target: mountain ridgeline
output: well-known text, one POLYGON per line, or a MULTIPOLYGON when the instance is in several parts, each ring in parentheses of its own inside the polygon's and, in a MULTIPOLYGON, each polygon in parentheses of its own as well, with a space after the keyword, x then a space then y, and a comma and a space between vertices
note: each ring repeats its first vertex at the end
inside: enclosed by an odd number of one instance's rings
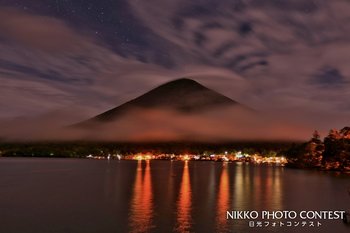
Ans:
POLYGON ((137 109, 146 109, 169 110, 179 112, 184 114, 189 113, 198 113, 220 107, 232 107, 232 106, 245 108, 244 106, 233 100, 219 93, 208 88, 193 80, 185 78, 184 78, 166 83, 130 101, 96 116, 80 124, 81 126, 88 122, 105 122, 112 121, 127 114, 132 110, 137 109))
MULTIPOLYGON (((215 91, 210 89, 191 79, 182 78, 161 85, 138 97, 89 119, 75 125, 70 129, 78 131, 73 133, 80 134, 84 140, 113 141, 120 141, 124 142, 137 141, 149 141, 154 142, 163 141, 197 141, 206 142, 231 140, 233 138, 242 138, 242 133, 238 133, 244 129, 251 128, 251 122, 255 122, 255 113, 249 108, 215 91)), ((246 130, 246 137, 250 137, 249 132, 252 130, 246 130)))

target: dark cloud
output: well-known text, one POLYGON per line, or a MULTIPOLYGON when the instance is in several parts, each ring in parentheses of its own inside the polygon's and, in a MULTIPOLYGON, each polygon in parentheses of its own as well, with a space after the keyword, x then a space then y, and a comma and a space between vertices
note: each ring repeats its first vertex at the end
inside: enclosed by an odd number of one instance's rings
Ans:
POLYGON ((253 28, 251 23, 247 22, 243 22, 239 25, 239 29, 238 29, 240 34, 243 36, 245 36, 249 34, 249 33, 253 31, 253 28))
POLYGON ((247 70, 252 69, 259 66, 268 66, 268 61, 260 60, 262 61, 253 62, 238 68, 237 70, 240 72, 243 72, 247 70))
POLYGON ((201 29, 204 30, 210 29, 214 29, 223 28, 223 25, 218 22, 214 21, 213 22, 209 22, 203 25, 201 29))
POLYGON ((314 74, 313 81, 314 83, 319 84, 326 88, 333 87, 341 87, 347 83, 346 80, 346 79, 337 68, 331 67, 323 67, 320 71, 319 70, 315 76, 314 74))
POLYGON ((220 47, 216 48, 216 49, 213 54, 214 57, 219 57, 223 55, 228 51, 233 48, 237 47, 238 45, 230 41, 229 42, 222 44, 220 47))
POLYGON ((194 43, 198 46, 203 46, 203 45, 207 40, 206 36, 200 32, 194 32, 194 43))

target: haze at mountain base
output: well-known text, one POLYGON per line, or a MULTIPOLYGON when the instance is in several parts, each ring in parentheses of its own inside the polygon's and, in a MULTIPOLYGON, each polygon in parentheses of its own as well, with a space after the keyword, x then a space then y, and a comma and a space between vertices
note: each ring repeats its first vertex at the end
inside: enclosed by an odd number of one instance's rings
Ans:
POLYGON ((87 120, 67 127, 63 127, 57 124, 57 117, 52 116, 25 122, 22 118, 20 128, 15 121, 4 123, 2 137, 8 140, 19 140, 42 141, 59 140, 68 141, 72 140, 137 142, 138 141, 194 141, 213 142, 243 140, 278 140, 293 141, 306 139, 314 129, 300 122, 291 120, 285 115, 266 113, 253 110, 190 79, 179 79, 160 86, 130 101, 87 120))

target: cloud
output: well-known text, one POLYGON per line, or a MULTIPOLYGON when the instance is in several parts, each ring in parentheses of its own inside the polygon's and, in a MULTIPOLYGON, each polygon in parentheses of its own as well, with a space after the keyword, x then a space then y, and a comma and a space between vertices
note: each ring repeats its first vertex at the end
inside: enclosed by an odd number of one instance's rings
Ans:
POLYGON ((172 141, 181 140, 207 142, 217 142, 237 140, 297 140, 306 139, 310 134, 310 127, 294 121, 282 120, 270 115, 258 115, 241 108, 218 108, 196 114, 185 114, 174 111, 161 109, 136 109, 132 110, 125 115, 112 122, 99 123, 101 122, 90 123, 88 127, 67 127, 63 128, 59 125, 73 116, 70 112, 60 113, 53 113, 40 118, 12 120, 3 125, 3 130, 0 135, 7 140, 24 140, 28 141, 47 140, 63 141, 70 140, 115 141, 131 141, 135 142, 166 141, 172 141))
MULTIPOLYGON (((131 76, 127 73, 134 72, 137 67, 146 71, 150 69, 140 62, 126 59, 116 54, 101 42, 95 40, 85 32, 70 27, 64 21, 49 17, 30 14, 9 8, 0 8, 0 30, 4 33, 0 34, 0 51, 2 56, 0 60, 0 77, 1 81, 0 88, 2 95, 0 102, 0 117, 31 116, 68 107, 82 107, 87 109, 90 114, 96 113, 123 100, 118 100, 118 95, 123 96, 124 92, 123 87, 127 82, 137 82, 134 86, 138 88, 138 80, 125 80, 123 76, 131 76)), ((129 88, 125 88, 126 93, 133 89, 129 83, 129 88)), ((142 78, 138 78, 141 84, 142 78)))
MULTIPOLYGON (((147 2, 130 0, 129 4, 134 15, 142 22, 146 32, 139 35, 147 37, 149 48, 158 52, 144 52, 141 59, 129 54, 123 57, 115 53, 111 46, 94 37, 89 28, 77 28, 61 19, 19 11, 12 8, 0 8, 0 52, 2 56, 0 62, 0 90, 2 94, 0 100, 0 117, 35 116, 59 110, 76 109, 85 114, 79 116, 82 120, 114 107, 140 95, 161 84, 182 77, 192 78, 235 100, 267 114, 275 115, 270 119, 293 118, 301 128, 341 128, 350 115, 350 107, 347 100, 350 96, 349 80, 350 76, 350 68, 347 62, 350 58, 349 28, 350 20, 348 13, 350 6, 346 1, 336 0, 326 4, 321 1, 236 1, 193 1, 151 0, 147 2), (152 36, 148 37, 146 31, 152 32, 152 36), (164 55, 159 57, 159 50, 164 55)), ((168 138, 177 137, 179 130, 169 130, 168 138)), ((153 135, 161 135, 162 129, 156 126, 153 135)), ((283 136, 286 131, 270 126, 283 136)), ((63 117, 69 123, 77 119, 63 117)), ((177 116, 185 122, 196 122, 177 116)), ((150 135, 151 130, 145 130, 145 135, 150 135)), ((261 123, 261 132, 267 132, 261 123)), ((208 135, 203 128, 202 135, 208 135)))
POLYGON ((54 18, 45 16, 33 15, 10 8, 0 8, 0 28, 1 32, 0 38, 11 43, 18 43, 25 47, 28 47, 45 51, 45 52, 62 53, 69 51, 72 52, 78 52, 83 49, 89 41, 76 33, 63 22, 54 18))
POLYGON ((334 87, 339 87, 345 84, 346 84, 345 77, 341 74, 339 70, 333 67, 323 67, 318 73, 314 75, 314 79, 312 80, 314 83, 319 84, 325 87, 325 88, 334 87))
POLYGON ((349 95, 350 88, 348 82, 350 77, 349 68, 346 61, 350 59, 350 39, 346 29, 349 25, 350 19, 344 9, 350 9, 350 5, 346 1, 338 0, 325 4, 321 1, 241 1, 234 3, 230 1, 198 1, 194 3, 186 1, 167 1, 153 0, 144 4, 138 1, 130 0, 130 4, 135 14, 152 30, 161 37, 179 46, 187 52, 188 57, 196 57, 196 61, 207 66, 230 70, 235 75, 246 79, 249 86, 244 92, 244 97, 239 95, 238 100, 244 99, 247 104, 257 109, 264 108, 281 109, 298 107, 320 112, 332 111, 336 115, 344 114, 349 115, 348 109, 343 108, 349 95), (331 77, 328 84, 321 85, 315 85, 315 77, 319 77, 318 81, 325 80, 321 73, 326 67, 333 67, 339 75, 331 77), (340 83, 341 91, 326 88, 331 83, 340 83))
POLYGON ((0 16, 1 20, 0 29, 7 32, 1 35, 0 46, 2 57, 0 61, 0 73, 2 98, 0 100, 0 109, 7 109, 0 112, 0 117, 34 116, 62 109, 79 107, 85 109, 86 118, 129 100, 160 84, 180 77, 189 76, 202 80, 218 88, 208 77, 213 76, 217 81, 222 79, 226 86, 238 91, 245 85, 243 80, 237 76, 222 69, 209 68, 202 65, 187 66, 180 69, 170 69, 154 64, 143 63, 135 59, 122 57, 115 53, 106 45, 92 38, 87 32, 78 30, 69 26, 61 20, 44 16, 40 16, 23 12, 9 8, 0 8, 0 16), (230 85, 227 77, 232 77, 237 86, 230 85))

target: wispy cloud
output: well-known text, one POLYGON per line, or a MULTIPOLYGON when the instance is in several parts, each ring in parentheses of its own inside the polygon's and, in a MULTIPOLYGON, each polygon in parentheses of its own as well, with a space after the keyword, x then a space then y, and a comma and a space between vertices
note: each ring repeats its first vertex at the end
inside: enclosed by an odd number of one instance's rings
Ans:
MULTIPOLYGON (((350 4, 345 0, 323 1, 213 1, 155 0, 145 1, 130 0, 128 3, 133 15, 139 19, 145 31, 139 34, 150 46, 141 57, 137 57, 137 45, 133 48, 135 52, 127 56, 122 56, 116 53, 112 45, 101 40, 87 27, 78 28, 62 19, 21 11, 6 7, 0 7, 0 92, 0 117, 34 116, 60 110, 68 115, 73 114, 75 109, 79 110, 83 119, 113 107, 139 95, 160 84, 181 77, 193 78, 213 89, 262 112, 277 115, 281 112, 280 118, 295 114, 297 119, 317 127, 329 128, 342 126, 350 115, 350 108, 347 100, 350 96, 350 68, 347 61, 350 60, 349 16, 350 4)), ((68 117, 67 122, 73 120, 68 117)))
POLYGON ((129 1, 137 16, 141 18, 149 28, 162 37, 188 51, 187 56, 200 63, 229 70, 233 73, 248 80, 250 87, 245 94, 244 101, 257 108, 270 105, 274 108, 283 106, 291 108, 295 106, 310 108, 315 108, 321 111, 329 110, 349 114, 348 110, 340 107, 341 103, 345 103, 350 90, 348 83, 350 71, 346 61, 349 60, 350 44, 348 29, 349 19, 345 9, 350 9, 350 4, 343 0, 331 1, 234 1, 199 1, 190 3, 186 1, 164 1, 154 0, 145 4, 140 1, 129 1), (325 89, 316 83, 315 77, 319 77, 318 83, 329 79, 329 83, 339 83, 341 78, 342 90, 325 89), (333 75, 329 72, 320 74, 327 67, 331 67, 337 71, 339 75, 333 75), (316 102, 322 98, 322 104, 316 102))

